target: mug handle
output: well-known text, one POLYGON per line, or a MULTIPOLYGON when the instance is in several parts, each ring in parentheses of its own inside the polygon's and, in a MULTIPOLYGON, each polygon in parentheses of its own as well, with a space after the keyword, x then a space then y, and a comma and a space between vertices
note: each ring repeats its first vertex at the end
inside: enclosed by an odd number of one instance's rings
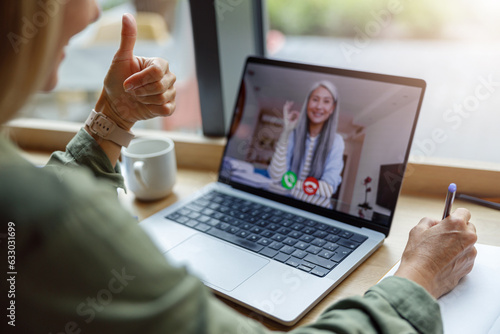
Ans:
POLYGON ((141 185, 143 188, 147 188, 147 187, 146 183, 142 175, 142 171, 144 167, 144 162, 142 161, 135 161, 133 165, 133 168, 134 174, 137 180, 141 185))

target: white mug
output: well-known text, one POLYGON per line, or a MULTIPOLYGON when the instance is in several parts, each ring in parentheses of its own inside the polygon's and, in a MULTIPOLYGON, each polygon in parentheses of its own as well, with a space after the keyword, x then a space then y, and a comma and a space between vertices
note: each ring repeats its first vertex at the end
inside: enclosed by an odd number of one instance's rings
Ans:
POLYGON ((174 142, 168 138, 140 138, 132 140, 127 148, 122 148, 122 164, 124 171, 127 188, 132 191, 137 199, 144 200, 156 200, 168 196, 171 192, 176 180, 177 169, 174 146, 174 142))

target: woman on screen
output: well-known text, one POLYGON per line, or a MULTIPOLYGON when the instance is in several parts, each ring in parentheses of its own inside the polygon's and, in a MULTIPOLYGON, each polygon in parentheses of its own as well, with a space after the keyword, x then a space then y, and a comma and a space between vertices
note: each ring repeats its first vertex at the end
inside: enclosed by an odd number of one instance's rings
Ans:
POLYGON ((293 101, 288 101, 284 104, 283 113, 284 127, 276 146, 276 149, 268 169, 271 178, 280 181, 285 188, 291 189, 292 196, 304 201, 323 206, 329 206, 331 196, 335 194, 342 180, 341 174, 343 167, 344 140, 337 132, 338 118, 338 95, 336 87, 330 81, 319 81, 312 86, 303 104, 301 111, 293 110, 293 101))

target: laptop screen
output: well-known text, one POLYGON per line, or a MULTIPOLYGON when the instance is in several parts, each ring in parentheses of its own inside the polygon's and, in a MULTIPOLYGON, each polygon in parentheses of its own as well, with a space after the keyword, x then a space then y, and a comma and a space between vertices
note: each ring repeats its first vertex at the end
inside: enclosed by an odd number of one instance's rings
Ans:
POLYGON ((250 192, 348 223, 372 228, 388 234, 407 162, 409 150, 425 88, 425 82, 421 80, 250 57, 247 61, 243 74, 226 147, 218 180, 250 192))

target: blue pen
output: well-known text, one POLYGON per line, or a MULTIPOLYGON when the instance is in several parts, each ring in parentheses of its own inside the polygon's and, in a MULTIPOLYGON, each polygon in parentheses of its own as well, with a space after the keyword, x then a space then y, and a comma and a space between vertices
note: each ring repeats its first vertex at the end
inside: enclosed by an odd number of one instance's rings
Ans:
POLYGON ((451 208, 454 200, 457 189, 457 187, 455 183, 451 183, 448 188, 447 197, 446 196, 445 207, 443 217, 442 219, 444 219, 450 215, 451 208))

